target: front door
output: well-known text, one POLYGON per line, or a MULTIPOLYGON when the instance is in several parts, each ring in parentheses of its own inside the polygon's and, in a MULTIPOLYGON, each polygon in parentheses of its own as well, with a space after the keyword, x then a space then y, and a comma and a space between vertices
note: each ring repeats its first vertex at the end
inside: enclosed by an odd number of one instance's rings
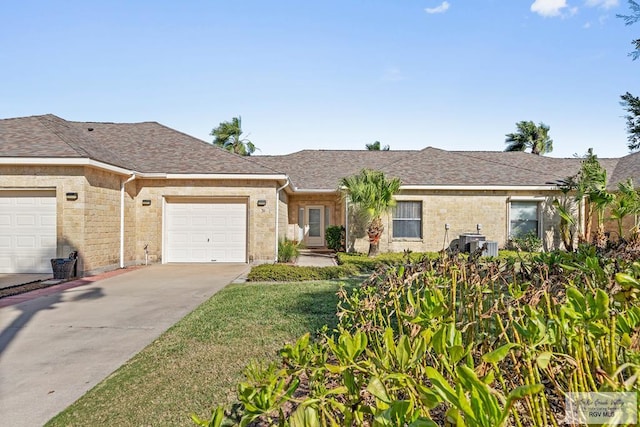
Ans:
POLYGON ((307 247, 317 247, 324 246, 324 206, 308 206, 306 210, 305 242, 307 247))

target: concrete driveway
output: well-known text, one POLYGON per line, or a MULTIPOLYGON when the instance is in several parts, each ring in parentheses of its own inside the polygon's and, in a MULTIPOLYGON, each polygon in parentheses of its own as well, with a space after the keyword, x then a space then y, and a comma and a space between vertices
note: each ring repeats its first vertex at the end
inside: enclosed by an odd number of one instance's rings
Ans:
POLYGON ((219 290, 247 271, 249 267, 243 264, 218 264, 212 265, 190 264, 186 265, 154 265, 102 280, 0 309, 0 424, 8 426, 33 426, 42 425, 77 399, 159 336, 163 332, 219 290))

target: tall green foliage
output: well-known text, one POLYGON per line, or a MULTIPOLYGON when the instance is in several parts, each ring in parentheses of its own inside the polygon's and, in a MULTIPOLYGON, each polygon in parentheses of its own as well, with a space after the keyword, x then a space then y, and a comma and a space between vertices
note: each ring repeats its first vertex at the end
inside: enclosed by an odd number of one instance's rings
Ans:
POLYGON ((242 137, 242 129, 241 116, 233 117, 231 121, 221 122, 219 126, 213 129, 210 135, 214 136, 213 144, 233 153, 248 157, 256 151, 256 147, 249 139, 242 137))
POLYGON ((346 243, 345 240, 345 226, 340 226, 334 225, 326 228, 325 232, 325 236, 326 242, 328 248, 337 251, 344 251, 346 243))
POLYGON ((340 187, 343 193, 350 201, 366 211, 369 217, 369 223, 367 229, 370 244, 369 251, 369 256, 374 256, 378 254, 379 250, 379 242, 385 227, 382 222, 382 215, 390 210, 396 203, 393 196, 398 193, 402 182, 397 178, 387 179, 383 172, 368 169, 364 169, 358 174, 341 179, 340 183, 340 187))
POLYGON ((631 93, 627 92, 623 95, 621 95, 622 102, 621 103, 627 113, 625 117, 627 126, 628 140, 628 147, 630 151, 637 151, 640 147, 640 98, 633 96, 631 93))
POLYGON ((633 236, 637 234, 639 226, 638 219, 640 215, 640 191, 635 189, 632 179, 630 177, 627 181, 618 183, 618 193, 611 207, 610 214, 610 219, 616 221, 618 236, 623 239, 628 235, 633 236), (633 216, 633 225, 628 231, 623 228, 624 219, 630 216, 633 216))
MULTIPOLYGON (((629 6, 631 10, 631 15, 626 15, 618 14, 617 17, 621 18, 625 21, 625 25, 630 25, 639 21, 640 21, 640 4, 633 0, 628 0, 629 6)), ((634 45, 635 50, 628 54, 635 60, 640 57, 640 39, 632 40, 632 44, 634 45)))
POLYGON ((548 135, 550 127, 542 123, 536 124, 532 121, 521 121, 516 124, 517 132, 506 134, 506 139, 505 141, 508 145, 505 151, 525 151, 530 148, 532 154, 540 155, 553 152, 553 141, 548 135))
POLYGON ((368 151, 389 151, 391 146, 387 145, 381 146, 381 145, 380 141, 376 141, 374 142, 365 146, 368 151))
POLYGON ((564 396, 569 392, 621 391, 638 392, 640 381, 640 263, 614 258, 598 258, 593 248, 584 248, 575 253, 559 252, 538 254, 530 259, 494 260, 474 263, 458 257, 381 268, 352 293, 339 292, 338 329, 314 339, 308 334, 281 349, 282 363, 276 366, 248 369, 246 381, 240 385, 238 397, 244 409, 236 419, 242 426, 259 418, 271 425, 296 426, 426 426, 463 425, 474 427, 521 426, 549 426, 562 424, 564 396))
MULTIPOLYGON (((631 93, 627 92, 621 96, 623 106, 628 113, 625 117, 627 121, 628 143, 628 147, 631 152, 640 149, 640 98, 633 96, 631 93)), ((628 0, 629 6, 631 10, 631 14, 627 15, 617 15, 618 18, 622 18, 627 26, 640 21, 640 4, 633 0, 628 0)), ((635 49, 629 54, 635 60, 640 57, 640 39, 636 39, 632 41, 635 49)))

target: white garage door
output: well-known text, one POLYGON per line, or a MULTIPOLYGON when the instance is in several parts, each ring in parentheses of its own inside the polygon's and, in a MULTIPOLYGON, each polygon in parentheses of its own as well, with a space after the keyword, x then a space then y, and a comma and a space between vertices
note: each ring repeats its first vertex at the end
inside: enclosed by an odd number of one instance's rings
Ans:
POLYGON ((45 191, 0 191, 0 273, 52 273, 50 259, 56 257, 56 201, 55 192, 45 191))
POLYGON ((165 242, 166 246, 165 255, 166 262, 246 262, 246 203, 189 203, 167 202, 165 213, 165 242))

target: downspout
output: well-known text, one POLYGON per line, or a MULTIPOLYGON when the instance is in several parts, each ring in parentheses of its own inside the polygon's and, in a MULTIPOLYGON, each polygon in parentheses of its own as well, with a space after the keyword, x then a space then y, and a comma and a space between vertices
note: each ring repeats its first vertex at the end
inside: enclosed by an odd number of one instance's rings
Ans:
POLYGON ((120 221, 120 268, 124 268, 124 248, 125 220, 125 208, 124 204, 125 198, 125 185, 130 182, 136 179, 135 173, 131 173, 133 174, 126 180, 121 182, 121 198, 120 221))
POLYGON ((280 192, 290 184, 288 176, 284 185, 276 189, 276 196, 275 219, 275 258, 274 262, 278 262, 278 252, 279 235, 278 237, 279 231, 279 198, 280 192))
POLYGON ((349 252, 349 199, 350 198, 346 197, 344 198, 345 204, 345 252, 349 252))

